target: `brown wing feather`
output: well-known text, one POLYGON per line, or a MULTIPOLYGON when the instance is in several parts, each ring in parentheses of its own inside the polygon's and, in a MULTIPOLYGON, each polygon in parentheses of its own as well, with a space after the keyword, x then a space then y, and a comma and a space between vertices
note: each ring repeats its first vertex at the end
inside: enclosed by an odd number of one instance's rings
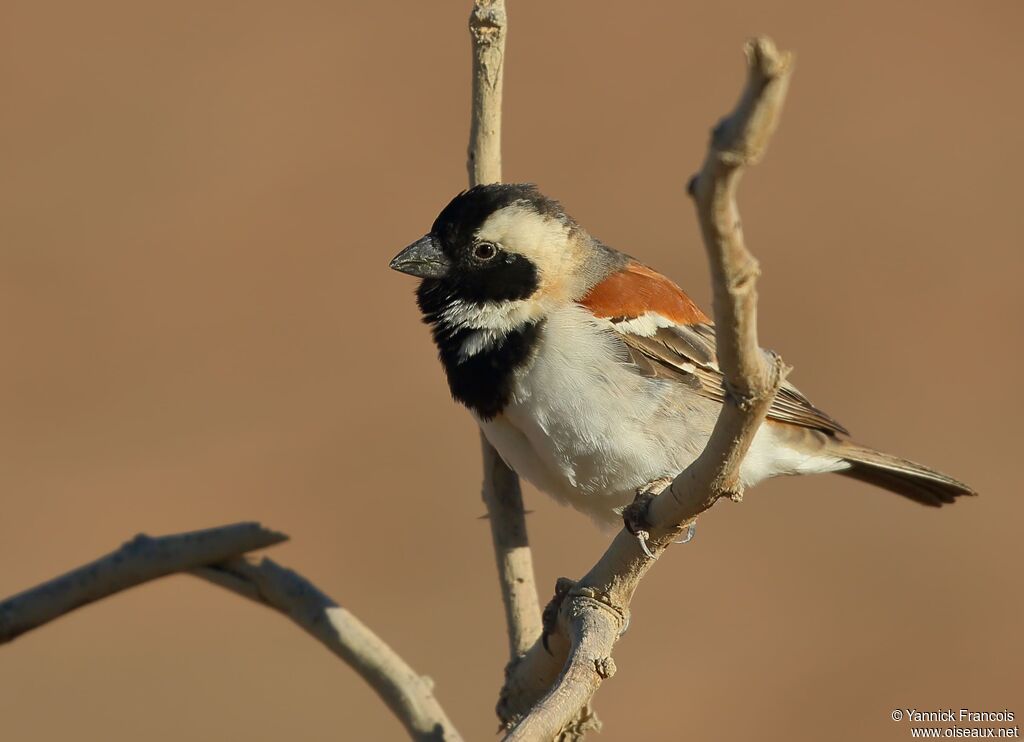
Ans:
POLYGON ((592 288, 580 303, 588 308, 595 316, 603 318, 636 317, 654 311, 674 322, 681 324, 708 322, 708 318, 686 294, 671 280, 642 264, 632 261, 625 268, 610 275, 592 288))
MULTIPOLYGON (((639 372, 648 376, 669 378, 684 383, 702 396, 720 402, 726 398, 723 377, 717 363, 714 327, 709 324, 661 327, 651 337, 637 335, 624 328, 621 320, 613 323, 630 352, 639 372)), ((768 413, 769 419, 822 431, 833 435, 848 434, 847 430, 833 418, 813 405, 798 389, 787 382, 780 390, 768 413)))
MULTIPOLYGON (((725 398, 723 376, 718 368, 715 331, 709 317, 671 280, 642 264, 631 260, 625 268, 612 274, 592 288, 580 303, 597 317, 609 320, 617 330, 628 348, 638 372, 649 377, 668 377, 685 384, 701 395, 721 403, 725 398), (652 336, 638 335, 627 322, 645 317, 659 326, 652 336)), ((815 406, 791 384, 784 383, 770 409, 767 417, 777 421, 817 430, 833 435, 849 433, 842 425, 815 406)))

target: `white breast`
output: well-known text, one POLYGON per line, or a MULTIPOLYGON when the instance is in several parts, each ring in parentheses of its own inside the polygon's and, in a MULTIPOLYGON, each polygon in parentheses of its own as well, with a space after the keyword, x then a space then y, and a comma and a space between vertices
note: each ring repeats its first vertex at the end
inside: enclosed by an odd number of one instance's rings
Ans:
MULTIPOLYGON (((549 313, 532 364, 516 372, 511 401, 497 418, 480 422, 484 433, 509 466, 541 490, 610 526, 622 523, 617 510, 632 501, 637 489, 651 482, 680 473, 703 450, 721 406, 690 391, 681 383, 643 377, 630 365, 628 353, 609 325, 578 306, 571 306, 549 313)), ((757 433, 740 474, 746 487, 780 474, 803 474, 840 470, 849 464, 833 456, 793 450, 766 425, 757 433)))
POLYGON ((601 520, 617 521, 614 509, 631 501, 638 486, 679 471, 688 463, 683 411, 674 409, 673 390, 667 382, 642 377, 628 366, 628 354, 614 336, 614 332, 583 309, 572 305, 548 315, 533 363, 516 375, 511 402, 497 419, 481 423, 487 437, 510 466, 543 491, 601 520))

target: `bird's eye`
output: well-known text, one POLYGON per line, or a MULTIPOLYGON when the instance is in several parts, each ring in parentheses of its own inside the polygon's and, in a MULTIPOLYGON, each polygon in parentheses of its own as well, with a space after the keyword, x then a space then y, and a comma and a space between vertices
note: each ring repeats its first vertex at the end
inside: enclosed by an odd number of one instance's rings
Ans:
POLYGON ((494 243, 488 242, 478 242, 473 249, 473 254, 476 259, 483 261, 488 261, 492 259, 497 255, 498 249, 494 243))

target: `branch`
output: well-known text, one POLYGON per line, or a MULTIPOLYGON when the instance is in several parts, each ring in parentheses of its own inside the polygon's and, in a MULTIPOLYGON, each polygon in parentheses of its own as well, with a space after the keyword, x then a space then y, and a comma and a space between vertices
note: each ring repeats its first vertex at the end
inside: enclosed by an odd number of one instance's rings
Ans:
POLYGON ((283 613, 355 670, 374 690, 404 726, 413 740, 457 742, 462 739, 433 694, 433 681, 428 677, 419 675, 393 650, 349 611, 341 607, 302 576, 266 558, 257 563, 245 558, 236 558, 225 562, 193 570, 192 574, 283 613))
MULTIPOLYGON (((533 645, 541 632, 540 611, 526 527, 525 514, 518 477, 500 458, 481 433, 483 468, 482 496, 487 508, 507 623, 510 660, 514 662, 533 645)), ((470 186, 501 181, 501 111, 505 39, 507 23, 504 0, 476 0, 468 23, 472 41, 473 64, 472 113, 467 165, 470 186)))
POLYGON ((85 605, 121 591, 170 574, 225 560, 245 552, 268 547, 288 540, 286 535, 262 528, 258 523, 240 523, 216 528, 155 538, 140 534, 113 552, 61 576, 0 602, 0 644, 5 643, 24 633, 85 605))
POLYGON ((178 572, 187 572, 282 612, 352 667, 379 695, 407 729, 413 740, 442 740, 458 742, 462 739, 433 696, 431 679, 420 676, 368 628, 299 575, 265 558, 256 565, 241 555, 288 540, 286 535, 266 529, 256 523, 239 524, 155 538, 140 534, 114 552, 55 579, 0 602, 0 644, 89 603, 143 583, 178 572))
POLYGON ((487 508, 506 619, 509 643, 510 660, 514 661, 535 643, 541 632, 540 611, 532 560, 526 527, 524 506, 518 477, 502 460, 480 432, 484 473, 481 493, 487 508))
POLYGON ((472 102, 471 125, 467 164, 470 186, 501 182, 501 107, 502 103, 504 54, 507 20, 504 0, 475 0, 469 20, 473 59, 472 72, 472 102))
MULTIPOLYGON (((648 502, 639 501, 632 506, 649 530, 651 549, 656 557, 695 517, 723 497, 741 498, 740 465, 787 371, 779 358, 762 352, 757 341, 756 311, 758 264, 745 246, 736 199, 737 187, 744 168, 760 160, 778 121, 792 69, 792 54, 778 51, 769 39, 759 38, 747 43, 748 81, 736 109, 716 126, 703 167, 691 182, 689 190, 694 199, 711 268, 718 353, 728 394, 710 439, 701 455, 661 493, 648 502)), ((538 642, 513 669, 503 696, 509 714, 526 714, 506 740, 552 739, 560 735, 615 669, 610 653, 627 622, 632 596, 655 560, 645 555, 636 537, 623 529, 590 572, 577 583, 563 586, 554 637, 548 642, 556 659, 545 659, 538 642), (551 663, 566 658, 560 674, 550 687, 535 681, 549 676, 551 663)))

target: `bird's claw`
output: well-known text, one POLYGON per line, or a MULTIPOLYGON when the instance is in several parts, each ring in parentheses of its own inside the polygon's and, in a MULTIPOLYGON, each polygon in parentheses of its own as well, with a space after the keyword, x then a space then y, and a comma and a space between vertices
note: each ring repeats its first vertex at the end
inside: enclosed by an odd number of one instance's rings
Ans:
POLYGON ((657 559, 656 555, 649 549, 648 542, 650 536, 649 532, 645 530, 639 530, 634 534, 637 539, 641 549, 647 557, 653 560, 657 559))
MULTIPOLYGON (((672 483, 670 478, 653 482, 637 491, 633 502, 622 509, 621 513, 626 530, 637 538, 639 546, 645 555, 653 560, 658 558, 652 550, 649 544, 651 538, 650 529, 651 525, 647 515, 649 507, 654 497, 672 483)), ((695 535, 696 517, 688 524, 686 534, 682 539, 671 542, 677 544, 684 544, 689 542, 695 535)))
POLYGON ((687 531, 685 537, 679 540, 673 541, 674 544, 685 544, 689 542, 693 537, 695 533, 696 523, 696 518, 688 524, 687 531))
POLYGON ((622 510, 622 514, 624 525, 628 532, 637 538, 640 548, 648 558, 653 560, 657 558, 648 545, 650 534, 649 530, 650 526, 647 516, 647 510, 655 495, 646 489, 641 489, 636 494, 633 502, 622 510))

